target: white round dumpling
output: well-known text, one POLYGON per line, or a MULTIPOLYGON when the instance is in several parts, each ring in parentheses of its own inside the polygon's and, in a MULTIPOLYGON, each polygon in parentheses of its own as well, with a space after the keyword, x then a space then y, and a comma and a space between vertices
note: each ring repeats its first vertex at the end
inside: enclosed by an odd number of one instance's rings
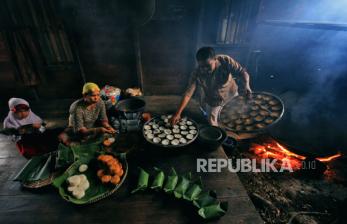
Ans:
POLYGON ((187 121, 186 124, 189 125, 193 125, 193 122, 191 121, 187 121))
POLYGON ((179 126, 177 125, 173 125, 174 130, 175 129, 179 129, 179 126))
POLYGON ((152 134, 147 134, 147 138, 149 139, 153 139, 154 137, 154 135, 152 134))
POLYGON ((173 129, 172 132, 176 134, 180 133, 180 130, 178 129, 173 129))
POLYGON ((76 188, 72 193, 72 194, 75 198, 80 199, 84 197, 85 195, 85 191, 82 189, 76 188))
POLYGON ((157 136, 160 138, 165 138, 166 136, 166 134, 164 133, 162 133, 157 136))
POLYGON ((67 182, 68 182, 70 186, 76 186, 80 184, 81 180, 81 175, 75 175, 73 176, 69 176, 71 177, 67 178, 67 182))
POLYGON ((179 139, 183 136, 179 134, 175 134, 174 137, 178 139, 179 139))
POLYGON ((145 133, 146 135, 151 134, 154 132, 151 130, 146 130, 145 133))
POLYGON ((187 126, 183 125, 181 125, 180 128, 182 130, 186 130, 187 128, 187 126))
POLYGON ((146 130, 150 130, 151 128, 151 126, 149 125, 144 125, 144 129, 146 130))
POLYGON ((187 131, 181 131, 181 135, 186 135, 190 133, 187 131))
POLYGON ((108 140, 110 143, 114 143, 115 142, 115 138, 114 137, 110 137, 109 139, 108 137, 108 140))
POLYGON ((85 181, 83 181, 79 186, 78 184, 78 188, 79 188, 85 191, 90 187, 89 181, 87 180, 85 181))
POLYGON ((79 172, 83 173, 84 172, 88 169, 88 166, 85 164, 81 164, 79 167, 79 172))
POLYGON ((174 145, 178 145, 180 143, 178 139, 175 139, 171 141, 171 144, 174 145))
POLYGON ((189 126, 189 129, 194 130, 197 128, 194 126, 189 126))
POLYGON ((186 120, 187 122, 187 117, 184 117, 180 119, 185 122, 186 120))
POLYGON ((172 118, 172 115, 168 115, 167 117, 168 119, 172 118))
POLYGON ((70 186, 66 189, 70 192, 73 192, 76 188, 76 186, 70 186))
POLYGON ((160 130, 162 131, 166 129, 165 128, 164 126, 160 126, 159 129, 160 130))
POLYGON ((169 144, 169 140, 167 139, 165 139, 161 141, 161 144, 164 145, 168 145, 169 144))
POLYGON ((186 124, 186 122, 184 121, 182 121, 180 122, 179 123, 180 126, 185 126, 186 124))
POLYGON ((153 142, 156 143, 160 143, 161 141, 162 140, 158 137, 154 137, 156 138, 153 138, 153 142))
POLYGON ((172 135, 168 135, 165 137, 169 140, 173 140, 174 138, 174 136, 172 135))
POLYGON ((196 130, 190 130, 189 133, 194 135, 198 133, 197 132, 196 130))
POLYGON ((159 127, 159 125, 155 124, 151 127, 153 127, 153 129, 158 129, 159 127))
POLYGON ((186 135, 186 138, 191 140, 192 138, 193 140, 194 136, 195 135, 190 134, 186 135))
POLYGON ((149 122, 148 125, 150 126, 154 125, 154 122, 149 122))
POLYGON ((188 142, 187 141, 185 138, 181 138, 179 139, 180 143, 184 144, 188 142))
POLYGON ((164 132, 165 134, 169 134, 168 135, 172 133, 173 132, 169 129, 165 129, 164 132))
POLYGON ((153 131, 153 134, 160 134, 161 132, 161 131, 157 129, 153 131))
POLYGON ((165 119, 164 120, 165 123, 169 123, 169 119, 167 118, 165 119))

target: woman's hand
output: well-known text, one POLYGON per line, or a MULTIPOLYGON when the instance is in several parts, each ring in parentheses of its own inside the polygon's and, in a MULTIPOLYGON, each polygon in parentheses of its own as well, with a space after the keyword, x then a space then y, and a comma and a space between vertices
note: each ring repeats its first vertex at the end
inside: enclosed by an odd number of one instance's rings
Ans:
POLYGON ((100 129, 99 127, 99 132, 105 134, 103 133, 114 134, 116 132, 112 127, 101 127, 100 129))
POLYGON ((106 128, 108 132, 106 132, 112 134, 117 133, 115 132, 117 131, 110 126, 106 126, 108 127, 104 127, 106 128))

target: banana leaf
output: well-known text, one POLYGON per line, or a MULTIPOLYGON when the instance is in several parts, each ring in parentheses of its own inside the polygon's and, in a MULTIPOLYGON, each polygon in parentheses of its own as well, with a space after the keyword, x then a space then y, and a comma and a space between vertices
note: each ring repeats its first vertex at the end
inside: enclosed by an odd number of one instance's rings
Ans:
POLYGON ((155 167, 154 168, 157 172, 157 173, 150 188, 154 190, 157 190, 162 189, 164 183, 165 177, 165 175, 163 171, 162 170, 155 167))
POLYGON ((139 175, 138 179, 137 186, 131 193, 136 193, 136 192, 145 190, 148 186, 149 178, 149 174, 143 169, 139 167, 140 172, 139 175))
POLYGON ((190 178, 191 180, 191 172, 187 177, 183 176, 180 177, 177 186, 175 188, 174 192, 173 192, 176 198, 182 198, 184 194, 188 189, 191 183, 190 178))
POLYGON ((74 148, 76 153, 79 155, 83 155, 86 157, 79 157, 80 159, 76 161, 60 176, 54 179, 53 186, 57 187, 62 198, 72 203, 77 204, 86 204, 95 202, 107 197, 113 194, 123 183, 127 175, 128 171, 128 165, 126 159, 125 153, 120 154, 116 154, 116 156, 122 164, 124 171, 124 173, 119 184, 118 185, 106 184, 102 184, 96 174, 97 170, 98 163, 96 158, 98 153, 95 152, 93 147, 89 145, 88 147, 84 146, 83 148, 74 148), (87 189, 84 197, 80 199, 77 199, 70 194, 67 190, 68 185, 66 181, 69 176, 80 174, 78 169, 81 164, 88 164, 88 170, 82 173, 87 176, 87 178, 91 186, 87 189))
POLYGON ((198 198, 197 199, 193 201, 193 203, 196 207, 200 208, 215 204, 219 203, 218 202, 216 198, 216 196, 215 192, 211 191, 209 191, 199 194, 198 198))
POLYGON ((183 198, 186 200, 190 201, 194 201, 194 200, 198 199, 199 194, 202 192, 202 188, 201 185, 196 184, 192 184, 194 185, 191 185, 185 193, 184 192, 183 198))
POLYGON ((178 182, 178 177, 176 172, 174 168, 171 168, 171 174, 167 177, 166 182, 163 189, 164 191, 164 192, 168 193, 173 192, 178 182))
POLYGON ((224 215, 226 212, 228 208, 228 202, 217 202, 219 203, 215 204, 200 208, 198 211, 198 213, 201 217, 205 219, 209 219, 218 218, 224 215))
POLYGON ((14 179, 16 181, 27 182, 31 182, 41 180, 48 178, 52 172, 51 165, 52 160, 51 157, 52 157, 50 153, 49 154, 45 154, 40 156, 36 156, 30 159, 24 166, 16 176, 14 179))
POLYGON ((72 164, 75 160, 73 152, 71 148, 66 146, 62 144, 59 144, 57 153, 56 162, 56 169, 62 168, 72 164))

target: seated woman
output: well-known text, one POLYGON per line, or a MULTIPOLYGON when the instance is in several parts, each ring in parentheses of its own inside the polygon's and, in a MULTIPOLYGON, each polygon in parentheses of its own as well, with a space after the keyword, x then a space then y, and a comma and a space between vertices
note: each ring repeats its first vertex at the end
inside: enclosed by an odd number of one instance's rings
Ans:
POLYGON ((16 129, 21 136, 20 140, 16 141, 16 146, 21 154, 28 159, 34 156, 40 155, 57 149, 58 141, 57 135, 62 131, 58 129, 50 130, 46 130, 43 134, 39 130, 43 123, 43 120, 33 112, 31 111, 29 103, 25 100, 20 98, 11 98, 8 103, 10 111, 9 112, 3 123, 4 129, 16 129), (31 124, 33 131, 28 132, 31 124))
POLYGON ((104 102, 100 98, 100 89, 97 84, 89 82, 84 85, 82 92, 83 97, 77 100, 71 104, 69 112, 69 128, 65 130, 65 134, 59 136, 62 142, 68 145, 75 140, 80 140, 92 138, 104 133, 114 134, 115 130, 109 125, 108 119, 106 113, 106 108, 104 102))

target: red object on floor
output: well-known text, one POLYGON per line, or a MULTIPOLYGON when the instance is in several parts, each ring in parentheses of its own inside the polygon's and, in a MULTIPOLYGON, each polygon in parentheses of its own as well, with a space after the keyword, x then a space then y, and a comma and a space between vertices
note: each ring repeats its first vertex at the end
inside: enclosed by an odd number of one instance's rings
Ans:
POLYGON ((61 130, 56 129, 54 130, 47 130, 43 133, 27 134, 22 135, 22 138, 16 144, 17 147, 21 155, 23 155, 25 158, 30 159, 31 157, 40 155, 53 151, 57 150, 59 144, 58 137, 58 136, 61 131, 61 130))

